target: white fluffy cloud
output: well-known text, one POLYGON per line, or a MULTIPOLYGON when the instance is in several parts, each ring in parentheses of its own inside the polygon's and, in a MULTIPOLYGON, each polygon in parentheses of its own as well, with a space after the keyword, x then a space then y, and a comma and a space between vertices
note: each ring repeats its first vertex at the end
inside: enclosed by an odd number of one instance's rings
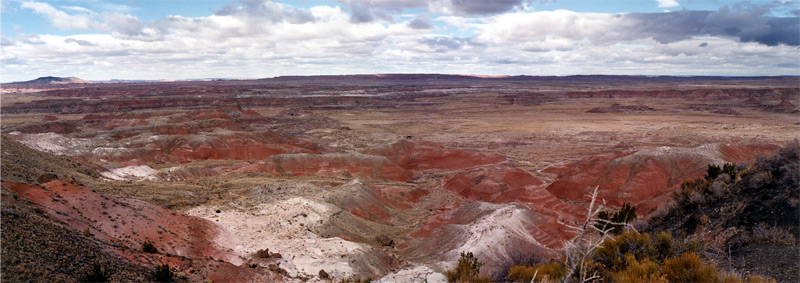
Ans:
MULTIPOLYGON (((797 38, 792 29, 764 29, 780 25, 781 21, 767 18, 760 12, 722 10, 714 12, 635 14, 580 13, 566 10, 538 11, 510 8, 527 1, 512 1, 484 11, 508 10, 504 12, 438 14, 434 11, 455 2, 447 0, 435 2, 445 6, 435 7, 427 1, 381 0, 383 11, 421 6, 428 7, 424 14, 391 17, 387 19, 358 20, 351 7, 321 6, 301 9, 268 1, 247 1, 222 7, 205 17, 168 16, 151 22, 144 22, 134 16, 117 12, 99 12, 73 7, 54 7, 46 3, 26 2, 21 7, 46 16, 53 26, 61 29, 102 31, 67 36, 45 35, 28 35, 2 39, 1 66, 5 80, 24 80, 44 75, 77 76, 86 79, 179 79, 212 77, 255 78, 268 76, 364 73, 463 73, 497 75, 643 74, 652 75, 755 75, 798 74, 798 68, 785 62, 798 57, 797 38), (709 25, 709 18, 717 22, 709 25)), ((342 1, 352 4, 360 0, 342 1)))
POLYGON ((677 1, 673 0, 656 0, 657 3, 658 1, 658 7, 667 8, 680 6, 680 5, 677 1))
POLYGON ((53 26, 59 29, 72 30, 76 30, 105 29, 105 27, 100 23, 92 19, 94 13, 84 8, 76 7, 67 7, 68 10, 71 10, 77 14, 69 14, 46 3, 32 2, 23 2, 21 5, 22 8, 30 9, 40 14, 44 15, 49 19, 53 26))

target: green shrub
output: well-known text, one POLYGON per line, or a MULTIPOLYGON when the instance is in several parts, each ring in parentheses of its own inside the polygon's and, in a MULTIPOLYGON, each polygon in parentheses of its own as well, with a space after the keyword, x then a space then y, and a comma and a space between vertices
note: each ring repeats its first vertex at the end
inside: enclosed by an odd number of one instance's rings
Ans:
POLYGON ((169 265, 165 264, 164 265, 158 266, 156 268, 152 275, 153 275, 154 281, 159 282, 171 282, 174 275, 169 266, 169 265))
POLYGON ((721 168, 717 165, 713 164, 709 164, 708 167, 707 174, 705 178, 708 180, 712 181, 716 179, 717 177, 723 173, 723 169, 721 168))
POLYGON ((480 270, 482 263, 470 252, 462 252, 456 267, 454 270, 450 270, 445 272, 448 282, 492 282, 492 280, 489 276, 481 275, 480 270))
POLYGON ((667 258, 674 256, 676 252, 676 245, 672 237, 669 233, 663 231, 656 235, 654 246, 656 253, 655 255, 658 260, 662 261, 667 258))
POLYGON ((144 241, 146 242, 142 243, 142 251, 146 253, 158 253, 158 249, 155 247, 153 243, 149 241, 144 241))
POLYGON ((722 172, 726 174, 730 177, 730 180, 735 181, 738 172, 738 168, 736 164, 730 163, 724 163, 723 165, 722 172))
POLYGON ((714 282, 718 281, 719 273, 715 267, 706 263, 694 252, 688 252, 679 257, 670 258, 665 261, 661 271, 669 282, 714 282))
POLYGON ((81 279, 81 281, 86 282, 109 282, 109 274, 107 270, 103 268, 99 264, 95 263, 90 271, 84 275, 81 279))
POLYGON ((621 233, 625 226, 621 223, 628 223, 636 218, 635 206, 632 206, 628 203, 624 203, 620 210, 615 212, 611 212, 601 211, 597 217, 601 220, 594 225, 598 228, 602 230, 606 230, 608 228, 613 228, 610 233, 617 234, 621 233), (607 222, 615 223, 619 224, 611 224, 607 222))
POLYGON ((681 185, 681 189, 673 193, 673 198, 678 204, 687 203, 691 199, 700 197, 708 191, 710 186, 713 182, 713 180, 708 180, 701 178, 696 178, 698 179, 685 181, 681 185))

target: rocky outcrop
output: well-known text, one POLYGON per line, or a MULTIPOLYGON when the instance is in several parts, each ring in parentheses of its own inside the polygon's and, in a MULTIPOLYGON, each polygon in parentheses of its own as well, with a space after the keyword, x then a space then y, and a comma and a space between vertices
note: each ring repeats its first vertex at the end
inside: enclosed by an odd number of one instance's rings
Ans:
POLYGON ((621 113, 638 112, 655 111, 655 109, 651 107, 644 105, 623 105, 615 103, 608 107, 598 107, 588 110, 587 113, 621 113))

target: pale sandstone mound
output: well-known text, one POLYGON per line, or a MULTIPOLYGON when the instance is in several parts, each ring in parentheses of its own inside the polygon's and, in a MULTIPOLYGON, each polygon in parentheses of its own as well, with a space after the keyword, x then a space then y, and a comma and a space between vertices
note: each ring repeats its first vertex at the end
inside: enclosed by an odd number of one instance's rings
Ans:
POLYGON ((444 283, 448 281, 444 274, 436 272, 428 267, 426 266, 417 266, 413 268, 407 268, 387 275, 376 281, 379 283, 395 283, 416 282, 439 283, 444 283))
POLYGON ((478 259, 487 264, 484 270, 491 273, 498 271, 499 265, 521 251, 536 253, 545 256, 554 256, 565 240, 573 236, 566 227, 555 222, 550 218, 531 211, 521 204, 494 204, 483 202, 473 202, 431 217, 425 226, 412 234, 412 239, 397 247, 411 258, 434 258, 434 270, 442 271, 452 267, 462 251, 469 251, 475 254, 478 259))
MULTIPOLYGON (((247 203, 235 202, 220 206, 203 206, 192 209, 186 213, 208 219, 225 227, 216 239, 217 244, 231 248, 238 255, 244 258, 253 258, 251 262, 261 265, 277 264, 291 275, 312 278, 317 276, 320 269, 325 270, 331 277, 340 279, 356 275, 361 276, 379 276, 388 273, 399 264, 392 256, 367 244, 350 241, 338 236, 319 236, 325 231, 330 231, 332 226, 347 225, 333 222, 342 221, 342 215, 347 214, 347 209, 339 207, 335 203, 339 196, 349 193, 345 187, 330 191, 308 184, 286 182, 269 184, 253 189, 247 203), (281 255, 259 260, 256 252, 267 249, 272 253, 281 255)), ((350 221, 365 221, 354 217, 350 221)), ((358 182, 347 186, 359 186, 358 182)))
POLYGON ((395 143, 370 149, 365 151, 366 154, 385 156, 390 160, 402 167, 411 170, 451 170, 467 168, 480 165, 499 163, 505 161, 505 157, 496 154, 475 152, 453 149, 449 149, 437 144, 431 142, 415 140, 416 141, 402 140, 395 143))
POLYGON ((258 171, 279 175, 304 176, 333 176, 350 175, 360 178, 380 180, 401 181, 406 181, 411 180, 414 176, 412 172, 405 169, 392 162, 387 157, 361 154, 345 154, 337 153, 335 154, 282 154, 272 156, 259 165, 258 171))
POLYGON ((134 166, 130 166, 114 169, 100 173, 103 177, 114 180, 142 181, 149 180, 159 180, 156 176, 159 172, 159 170, 154 169, 146 165, 138 165, 134 166))
POLYGON ((561 199, 587 202, 589 192, 599 185, 598 198, 613 206, 620 206, 626 202, 636 206, 640 214, 646 213, 669 200, 671 193, 678 189, 683 181, 701 177, 706 174, 708 164, 720 164, 726 161, 731 162, 749 160, 756 155, 766 155, 778 148, 767 145, 738 146, 714 145, 706 145, 694 148, 680 148, 666 147, 616 154, 608 154, 589 157, 567 166, 545 170, 547 172, 558 174, 558 179, 546 189, 561 199))
POLYGON ((348 211, 354 215, 373 222, 388 223, 392 217, 392 209, 395 209, 394 205, 374 189, 364 184, 360 181, 356 179, 336 189, 336 195, 331 198, 334 204, 348 211))

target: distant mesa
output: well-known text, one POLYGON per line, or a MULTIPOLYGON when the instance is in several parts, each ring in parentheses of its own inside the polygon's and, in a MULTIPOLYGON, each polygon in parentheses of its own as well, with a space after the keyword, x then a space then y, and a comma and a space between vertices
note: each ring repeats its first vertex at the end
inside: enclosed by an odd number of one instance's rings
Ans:
POLYGON ((638 112, 655 111, 655 109, 644 105, 628 105, 624 106, 617 103, 615 103, 608 107, 598 107, 588 110, 587 113, 617 113, 638 112))
POLYGON ((47 76, 45 77, 40 77, 36 79, 28 81, 16 82, 11 84, 56 84, 79 83, 89 83, 89 82, 76 77, 61 77, 47 76))

